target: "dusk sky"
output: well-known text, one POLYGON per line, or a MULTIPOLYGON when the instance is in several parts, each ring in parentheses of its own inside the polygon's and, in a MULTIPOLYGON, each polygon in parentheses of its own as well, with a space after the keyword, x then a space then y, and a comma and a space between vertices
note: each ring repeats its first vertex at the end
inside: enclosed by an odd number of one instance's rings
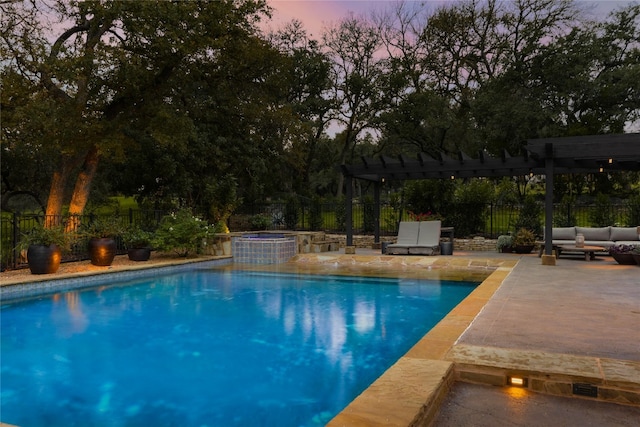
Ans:
MULTIPOLYGON (((312 38, 319 39, 322 33, 322 29, 328 25, 335 23, 352 13, 356 17, 369 14, 373 11, 382 11, 393 5, 397 1, 383 0, 268 0, 269 4, 275 9, 273 19, 269 26, 273 29, 277 29, 283 24, 297 18, 301 21, 312 38)), ((609 0, 592 1, 579 0, 580 3, 594 7, 594 12, 598 15, 606 15, 610 12, 632 2, 633 1, 609 0)), ((457 0, 405 0, 408 2, 425 3, 427 8, 435 9, 442 4, 452 3, 457 0)))

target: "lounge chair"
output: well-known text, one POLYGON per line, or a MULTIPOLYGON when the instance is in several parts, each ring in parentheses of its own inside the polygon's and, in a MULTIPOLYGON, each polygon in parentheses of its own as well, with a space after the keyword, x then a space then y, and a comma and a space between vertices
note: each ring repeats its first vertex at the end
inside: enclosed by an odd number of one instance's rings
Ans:
POLYGON ((396 255, 405 255, 409 253, 409 248, 417 246, 420 222, 411 221, 407 222, 402 221, 399 226, 397 242, 389 245, 387 247, 386 253, 396 255))
POLYGON ((433 255, 439 252, 441 228, 441 221, 421 221, 419 227, 418 239, 417 243, 409 248, 409 254, 424 255, 433 255))

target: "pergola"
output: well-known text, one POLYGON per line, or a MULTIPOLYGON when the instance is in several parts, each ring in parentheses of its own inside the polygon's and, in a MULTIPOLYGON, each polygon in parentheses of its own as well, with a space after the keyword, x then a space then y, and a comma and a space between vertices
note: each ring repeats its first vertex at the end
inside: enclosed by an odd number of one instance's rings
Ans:
POLYGON ((395 158, 381 156, 377 158, 362 158, 362 164, 354 165, 341 165, 341 170, 345 178, 346 188, 346 222, 347 246, 353 246, 352 203, 353 196, 352 185, 354 179, 366 180, 374 184, 375 243, 380 243, 380 187, 382 182, 396 180, 446 179, 476 177, 497 177, 527 175, 533 174, 546 176, 544 250, 546 255, 552 254, 553 195, 553 183, 555 174, 596 173, 610 171, 640 171, 640 133, 550 138, 528 140, 522 155, 513 157, 504 151, 500 157, 492 157, 481 150, 475 159, 460 151, 455 158, 440 153, 436 158, 420 152, 415 159, 402 156, 395 158))

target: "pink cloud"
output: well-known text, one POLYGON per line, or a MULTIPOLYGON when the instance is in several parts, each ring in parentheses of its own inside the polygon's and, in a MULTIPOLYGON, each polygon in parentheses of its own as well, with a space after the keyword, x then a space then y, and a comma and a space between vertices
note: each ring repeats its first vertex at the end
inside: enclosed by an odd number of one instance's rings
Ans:
POLYGON ((329 26, 352 14, 356 17, 366 15, 375 10, 383 10, 395 1, 381 0, 376 1, 366 0, 356 1, 352 0, 348 1, 316 0, 268 0, 268 4, 274 9, 273 20, 267 27, 274 30, 280 27, 284 24, 294 19, 301 21, 308 33, 312 35, 312 38, 319 39, 325 27, 329 26))
MULTIPOLYGON (((316 39, 320 39, 324 28, 331 25, 352 14, 357 17, 370 15, 372 11, 384 11, 399 1, 396 0, 267 0, 268 4, 274 9, 273 20, 265 25, 265 30, 275 30, 294 19, 300 20, 309 34, 316 39)), ((609 0, 605 1, 589 0, 577 0, 579 4, 591 8, 593 16, 603 18, 611 11, 629 4, 631 0, 609 0)), ((409 4, 413 3, 417 6, 424 5, 428 8, 433 9, 448 3, 454 3, 458 0, 404 0, 409 4)))

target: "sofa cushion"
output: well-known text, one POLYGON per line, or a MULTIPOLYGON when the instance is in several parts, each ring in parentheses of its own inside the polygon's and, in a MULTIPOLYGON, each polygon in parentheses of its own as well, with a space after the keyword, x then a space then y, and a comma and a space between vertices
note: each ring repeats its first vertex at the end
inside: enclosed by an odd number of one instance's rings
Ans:
POLYGON ((616 244, 617 244, 617 242, 609 241, 595 240, 593 241, 585 240, 585 245, 588 246, 598 246, 603 247, 607 249, 612 246, 616 244))
POLYGON ((553 227, 552 230, 552 240, 575 240, 576 234, 575 227, 553 227))
POLYGON ((616 241, 629 241, 640 240, 638 233, 638 227, 611 227, 611 240, 616 241))
POLYGON ((600 240, 602 241, 606 241, 610 240, 610 231, 611 227, 576 227, 576 234, 580 233, 584 235, 585 240, 594 241, 600 240))

